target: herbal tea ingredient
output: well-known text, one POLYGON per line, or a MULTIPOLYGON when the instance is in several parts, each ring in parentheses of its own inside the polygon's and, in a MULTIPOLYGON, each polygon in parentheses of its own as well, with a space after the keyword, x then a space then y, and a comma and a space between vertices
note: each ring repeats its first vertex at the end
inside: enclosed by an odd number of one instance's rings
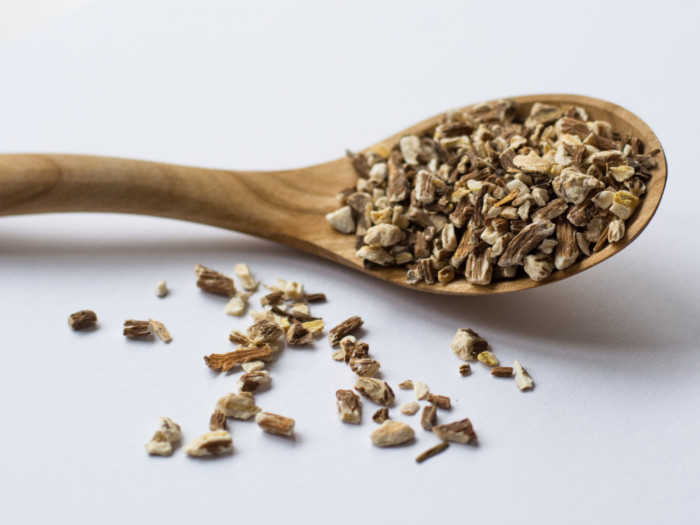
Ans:
POLYGON ((97 316, 94 311, 90 310, 84 310, 73 313, 69 316, 68 323, 70 327, 74 330, 82 330, 91 326, 94 326, 97 322, 97 316))
POLYGON ((351 155, 358 178, 356 185, 338 194, 342 207, 326 216, 330 225, 340 233, 356 235, 357 256, 363 259, 366 267, 407 265, 407 283, 446 283, 462 274, 470 284, 483 285, 524 275, 539 282, 556 270, 564 270, 586 256, 624 238, 626 222, 634 213, 656 166, 655 151, 644 153, 644 145, 636 137, 620 136, 607 121, 590 120, 584 108, 534 103, 526 120, 517 121, 517 104, 507 100, 447 113, 442 123, 425 135, 405 135, 389 150, 351 155))

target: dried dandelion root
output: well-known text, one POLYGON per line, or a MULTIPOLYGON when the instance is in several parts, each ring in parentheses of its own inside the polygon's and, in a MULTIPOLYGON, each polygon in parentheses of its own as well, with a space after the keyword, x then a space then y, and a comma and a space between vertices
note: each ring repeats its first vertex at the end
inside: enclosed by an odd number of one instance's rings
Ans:
POLYGON ((370 435, 371 441, 375 446, 382 447, 386 447, 398 445, 406 442, 414 438, 415 434, 414 430, 406 423, 390 420, 386 420, 376 429, 370 435))
POLYGON ((448 283, 463 276, 470 284, 481 285, 525 276, 537 281, 547 279, 554 271, 563 270, 607 245, 624 239, 626 222, 633 216, 657 165, 654 157, 659 151, 646 152, 639 138, 617 134, 609 122, 591 120, 584 108, 533 103, 526 119, 520 119, 516 102, 504 100, 446 113, 444 120, 426 135, 404 135, 392 149, 349 155, 358 177, 355 186, 338 194, 341 207, 325 217, 332 228, 341 233, 356 235, 356 256, 364 260, 365 267, 407 265, 407 283, 448 283))

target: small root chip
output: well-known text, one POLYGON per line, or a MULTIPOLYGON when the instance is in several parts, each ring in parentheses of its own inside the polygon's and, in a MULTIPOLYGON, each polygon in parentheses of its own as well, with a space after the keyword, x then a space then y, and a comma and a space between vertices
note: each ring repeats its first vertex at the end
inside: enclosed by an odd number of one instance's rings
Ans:
POLYGON ((433 427, 432 430, 438 437, 444 441, 447 441, 466 444, 477 438, 469 418, 462 419, 464 420, 433 427))
POLYGON ((70 315, 68 321, 69 326, 74 330, 81 330, 97 324, 97 316, 94 311, 90 310, 83 310, 77 312, 70 315))
POLYGON ((426 460, 434 456, 439 454, 444 451, 449 447, 449 443, 443 442, 427 450, 421 454, 416 458, 416 463, 421 463, 426 460))
POLYGON ((183 449, 186 454, 192 457, 200 457, 216 455, 221 455, 233 452, 233 446, 232 437, 230 433, 224 430, 217 430, 206 433, 187 444, 183 449))
POLYGON ((341 421, 348 423, 357 424, 361 423, 361 411, 362 405, 359 396, 350 390, 338 390, 336 393, 338 413, 341 421))
POLYGON ((151 319, 149 319, 150 326, 153 332, 166 344, 172 342, 172 337, 168 330, 162 322, 151 319))
POLYGON ((386 447, 398 445, 406 442, 414 438, 415 434, 414 430, 406 423, 390 420, 386 420, 376 429, 370 435, 371 440, 374 445, 380 447, 386 447))
POLYGON ((261 412, 256 415, 255 421, 265 432, 282 436, 293 436, 295 421, 291 418, 286 417, 279 415, 265 412, 261 412))

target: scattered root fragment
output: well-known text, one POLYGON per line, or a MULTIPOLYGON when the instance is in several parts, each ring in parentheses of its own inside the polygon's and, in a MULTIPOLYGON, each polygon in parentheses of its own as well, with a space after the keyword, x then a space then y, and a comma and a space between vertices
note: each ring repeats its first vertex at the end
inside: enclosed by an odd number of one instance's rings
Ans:
POLYGON ((166 280, 159 280, 156 285, 155 292, 156 296, 162 298, 167 296, 169 292, 166 280))
POLYGON ((166 344, 172 342, 172 337, 168 330, 162 322, 151 319, 149 319, 150 326, 152 331, 166 344))
POLYGON ((203 434, 186 445, 183 450, 188 455, 192 457, 201 457, 231 453, 233 450, 233 443, 231 434, 224 430, 217 430, 203 434))
POLYGON ((459 371, 460 375, 465 376, 469 375, 471 372, 471 367, 469 363, 465 363, 461 365, 460 364, 459 371))
POLYGON ((431 430, 437 423, 437 408, 433 405, 426 405, 423 409, 421 417, 421 426, 426 430, 431 430))
POLYGON ((130 338, 146 337, 152 334, 151 329, 149 321, 134 320, 127 320, 124 322, 123 335, 130 338))
POLYGON ((160 417, 157 422, 157 429, 153 437, 150 442, 146 444, 146 450, 149 455, 169 456, 172 455, 174 449, 173 445, 181 440, 181 431, 180 426, 167 417, 160 417))
POLYGON ((74 330, 82 330, 91 326, 95 325, 97 322, 97 316, 94 311, 90 310, 84 310, 76 312, 70 315, 68 321, 69 326, 74 330))
POLYGON ((211 431, 222 430, 227 430, 227 420, 225 414, 219 410, 215 410, 212 415, 210 419, 210 423, 209 427, 211 431))
POLYGON ((426 399, 429 393, 428 387, 426 383, 422 381, 416 381, 414 384, 414 394, 417 400, 422 400, 426 399))
POLYGON ((279 415, 266 412, 261 412, 256 415, 255 421, 265 432, 282 436, 293 436, 295 421, 291 418, 286 417, 279 415))
POLYGON ((526 370, 522 366, 518 360, 515 360, 513 366, 515 373, 515 381, 517 386, 521 391, 533 388, 534 382, 532 378, 526 370))
POLYGON ((213 370, 221 372, 225 372, 234 368, 237 364, 267 358, 275 352, 270 345, 264 345, 259 347, 245 348, 241 348, 235 351, 223 354, 213 354, 204 357, 206 365, 213 370))
POLYGON ((146 450, 149 455, 166 456, 172 455, 174 449, 171 443, 162 432, 156 431, 151 440, 145 446, 146 450))
POLYGON ((450 397, 446 396, 429 393, 427 397, 428 402, 434 405, 439 408, 444 409, 451 409, 451 402, 450 397))
POLYGON ((477 359, 484 364, 490 367, 498 366, 499 362, 495 355, 488 351, 484 351, 478 354, 477 359))
POLYGON ((395 399, 395 395, 389 384, 376 378, 360 377, 355 384, 354 388, 364 396, 368 398, 375 403, 383 406, 390 407, 394 405, 395 399))
POLYGON ((304 294, 303 298, 306 302, 311 303, 320 302, 324 302, 328 299, 326 299, 326 295, 323 293, 313 293, 311 294, 304 294))
POLYGON ((405 380, 398 384, 399 389, 409 390, 413 390, 414 386, 413 381, 411 380, 405 380))
POLYGON ((398 445, 406 442, 414 438, 415 434, 414 430, 406 423, 390 420, 386 420, 376 429, 370 435, 371 441, 375 446, 382 447, 386 447, 398 445))
POLYGON ((317 319, 301 323, 312 335, 313 337, 317 337, 321 335, 325 327, 324 321, 320 319, 317 319))
POLYGON ((469 419, 465 418, 463 420, 433 427, 432 430, 438 437, 444 441, 447 441, 466 444, 477 439, 471 423, 469 419))
POLYGON ((265 368, 265 362, 258 360, 252 361, 241 364, 241 367, 245 373, 249 373, 261 371, 265 368))
POLYGON ((334 360, 339 361, 344 361, 345 359, 345 350, 341 349, 340 349, 332 353, 330 357, 334 360))
POLYGON ((248 337, 254 345, 260 345, 274 342, 284 335, 284 331, 280 326, 273 322, 268 320, 260 320, 247 329, 248 337))
POLYGON ((379 361, 369 358, 353 358, 348 363, 354 373, 355 372, 358 376, 369 377, 373 377, 379 370, 381 366, 379 361))
POLYGON ((167 417, 162 417, 157 420, 157 427, 158 431, 162 432, 171 443, 175 443, 181 440, 182 436, 181 427, 171 419, 167 417))
POLYGON ((313 342, 313 334, 301 323, 295 321, 291 325, 289 329, 286 334, 286 338, 287 342, 291 345, 300 345, 309 344, 313 342))
POLYGON ((364 323, 360 316, 352 316, 329 331, 329 339, 331 346, 335 346, 339 343, 341 339, 355 331, 364 323))
POLYGON ((241 279, 242 287, 246 290, 250 292, 254 292, 259 286, 259 282, 253 278, 252 274, 248 265, 244 263, 240 263, 235 265, 234 269, 234 273, 241 279))
POLYGON ((496 366, 491 369, 491 375, 498 377, 508 378, 512 377, 513 373, 513 368, 511 367, 496 366))
POLYGON ((359 396, 351 390, 337 390, 336 395, 338 412, 340 420, 347 423, 357 424, 361 423, 361 411, 362 405, 359 396))
POLYGON ((373 414, 372 418, 375 422, 380 424, 389 419, 389 409, 387 408, 380 408, 373 414))
POLYGON ((242 420, 248 420, 261 411, 260 407, 256 406, 253 395, 249 393, 232 393, 222 396, 217 402, 215 410, 221 412, 227 417, 242 420))
POLYGON ((451 347, 456 355, 465 361, 473 361, 477 359, 478 354, 488 349, 488 342, 471 329, 459 329, 456 333, 451 343, 451 347))
POLYGON ((195 270, 197 278, 197 286, 204 291, 207 292, 228 297, 232 297, 235 295, 236 291, 234 283, 232 279, 219 272, 201 265, 196 265, 195 270))
POLYGON ((235 295, 228 302, 225 307, 225 314, 233 316, 242 316, 245 312, 247 307, 250 294, 245 292, 236 291, 235 295))
POLYGON ((406 415, 413 415, 420 410, 420 404, 415 401, 411 402, 405 403, 400 406, 399 409, 400 412, 406 415))
POLYGON ((271 379, 268 371, 264 370, 243 374, 239 379, 237 383, 237 387, 240 392, 252 392, 258 389, 262 385, 271 383, 271 379))
POLYGON ((449 443, 443 442, 427 450, 421 454, 416 458, 416 463, 421 463, 426 460, 445 451, 449 447, 449 443))

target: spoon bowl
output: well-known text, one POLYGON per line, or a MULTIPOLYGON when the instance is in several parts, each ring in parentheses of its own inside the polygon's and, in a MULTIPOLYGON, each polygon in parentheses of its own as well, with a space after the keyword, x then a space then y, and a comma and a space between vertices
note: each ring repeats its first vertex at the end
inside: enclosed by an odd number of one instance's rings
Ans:
MULTIPOLYGON (((648 151, 659 149, 658 164, 636 211, 627 224, 625 237, 539 283, 526 277, 481 286, 458 280, 445 284, 407 284, 405 267, 391 267, 366 270, 361 259, 355 256, 355 236, 339 234, 329 226, 324 216, 338 207, 336 196, 343 189, 354 186, 357 176, 348 157, 322 164, 293 170, 262 172, 214 170, 124 159, 75 155, 39 154, 0 154, 0 216, 37 213, 82 211, 131 213, 173 218, 226 228, 268 239, 317 255, 395 284, 426 292, 457 295, 484 295, 517 291, 544 285, 566 278, 592 267, 622 250, 638 237, 654 215, 664 190, 667 176, 667 163, 659 140, 644 122, 626 109, 606 101, 583 96, 555 94, 514 97, 518 110, 518 119, 525 118, 535 102, 584 107, 591 119, 608 121, 617 133, 634 135, 643 141, 648 151)), ((443 115, 438 115, 413 126, 366 149, 390 148, 404 135, 430 133, 439 123, 443 115)))

